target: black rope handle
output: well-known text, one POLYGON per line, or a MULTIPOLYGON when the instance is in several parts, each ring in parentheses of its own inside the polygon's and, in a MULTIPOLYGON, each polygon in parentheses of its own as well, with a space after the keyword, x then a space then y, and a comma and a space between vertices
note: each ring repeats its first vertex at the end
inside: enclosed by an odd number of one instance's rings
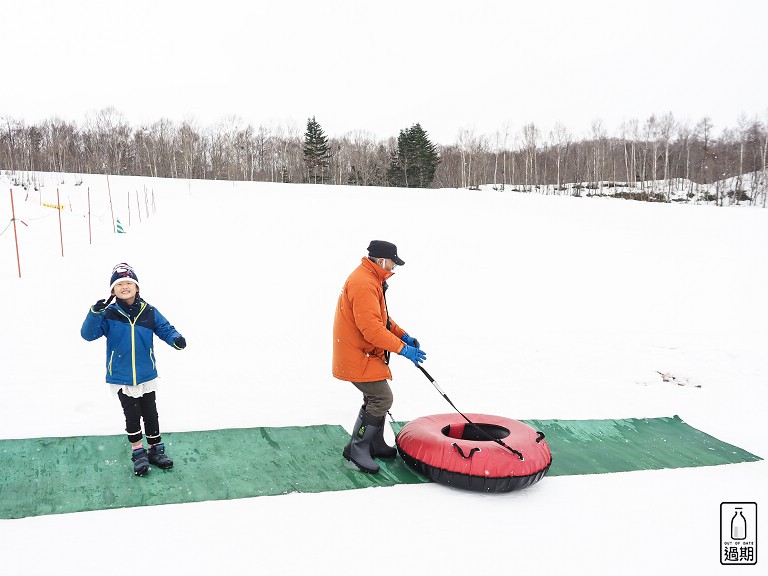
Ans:
POLYGON ((465 455, 464 451, 462 449, 458 444, 454 442, 454 443, 450 444, 455 448, 456 448, 459 453, 463 458, 467 459, 471 459, 474 454, 481 451, 481 448, 475 447, 474 447, 470 450, 469 455, 465 455))
POLYGON ((538 443, 545 438, 545 434, 542 432, 538 431, 536 440, 534 441, 537 443, 538 443))
POLYGON ((495 442, 505 448, 518 457, 520 461, 524 461, 524 457, 521 452, 511 447, 498 438, 495 438, 489 434, 479 426, 473 422, 459 410, 442 390, 437 383, 425 369, 421 365, 417 364, 416 365, 445 399, 454 409, 459 414, 471 425, 489 440, 495 442))

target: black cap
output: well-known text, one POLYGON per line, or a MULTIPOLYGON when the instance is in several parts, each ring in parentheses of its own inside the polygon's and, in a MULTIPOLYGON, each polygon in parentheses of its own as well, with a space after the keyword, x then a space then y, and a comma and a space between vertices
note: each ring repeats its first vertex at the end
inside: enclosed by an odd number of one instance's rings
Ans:
POLYGON ((397 249, 396 245, 386 241, 380 240, 372 240, 368 247, 368 253, 369 257, 378 258, 384 258, 392 260, 397 266, 402 266, 406 263, 397 255, 397 249))

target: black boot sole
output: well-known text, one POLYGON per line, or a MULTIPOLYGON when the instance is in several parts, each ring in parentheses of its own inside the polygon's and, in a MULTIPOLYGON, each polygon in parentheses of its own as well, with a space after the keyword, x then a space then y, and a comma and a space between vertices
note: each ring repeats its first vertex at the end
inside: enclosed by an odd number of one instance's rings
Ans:
POLYGON ((361 471, 365 473, 372 474, 377 474, 379 471, 379 469, 370 469, 363 466, 358 463, 353 459, 352 460, 351 454, 347 454, 346 448, 343 455, 347 460, 351 462, 361 471))
MULTIPOLYGON (((397 455, 397 449, 390 455, 378 454, 371 450, 371 456, 376 458, 385 459, 394 459, 397 455)), ((351 460, 350 451, 349 445, 346 445, 343 451, 343 455, 347 460, 351 460)))
POLYGON ((371 455, 377 458, 384 459, 392 459, 396 457, 397 455, 397 450, 395 450, 394 453, 386 455, 380 454, 371 451, 371 455))

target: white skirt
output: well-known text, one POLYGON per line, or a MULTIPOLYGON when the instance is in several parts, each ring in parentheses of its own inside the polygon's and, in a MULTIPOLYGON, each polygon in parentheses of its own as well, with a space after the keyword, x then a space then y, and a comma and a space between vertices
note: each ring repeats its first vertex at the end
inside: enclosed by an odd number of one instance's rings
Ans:
POLYGON ((122 391, 124 395, 134 398, 138 398, 144 395, 144 394, 156 391, 158 387, 158 378, 133 386, 109 384, 109 385, 113 395, 117 395, 119 391, 122 391))

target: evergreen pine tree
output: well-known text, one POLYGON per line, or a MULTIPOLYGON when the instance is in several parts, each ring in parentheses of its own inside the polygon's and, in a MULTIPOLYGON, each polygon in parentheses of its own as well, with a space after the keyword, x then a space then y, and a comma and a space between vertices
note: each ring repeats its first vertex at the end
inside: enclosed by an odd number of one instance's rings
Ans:
POLYGON ((400 131, 397 149, 392 156, 387 174, 390 185, 405 187, 418 187, 425 188, 431 185, 440 159, 435 146, 431 143, 425 130, 417 123, 411 127, 400 131))
POLYGON ((307 123, 307 130, 305 134, 304 149, 304 160, 307 168, 308 176, 308 182, 317 183, 325 183, 326 173, 330 163, 330 145, 320 125, 313 116, 307 123))

